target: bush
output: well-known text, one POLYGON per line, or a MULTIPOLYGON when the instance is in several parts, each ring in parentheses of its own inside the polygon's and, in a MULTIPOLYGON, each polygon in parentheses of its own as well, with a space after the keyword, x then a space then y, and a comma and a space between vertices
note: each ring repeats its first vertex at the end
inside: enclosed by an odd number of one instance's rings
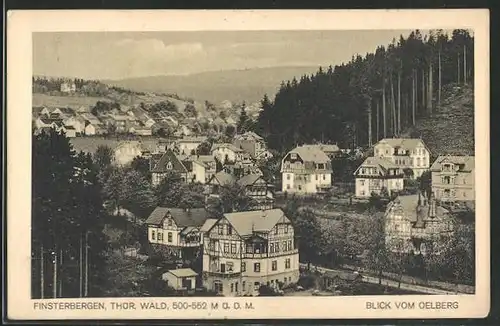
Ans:
POLYGON ((316 283, 316 277, 313 275, 309 274, 307 275, 301 275, 297 283, 297 285, 301 286, 305 289, 309 289, 315 287, 316 283))

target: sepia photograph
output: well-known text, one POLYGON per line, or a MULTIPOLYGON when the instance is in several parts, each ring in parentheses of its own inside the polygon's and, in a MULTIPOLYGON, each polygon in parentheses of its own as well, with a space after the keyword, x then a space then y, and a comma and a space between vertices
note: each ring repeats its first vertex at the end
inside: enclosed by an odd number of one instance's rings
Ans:
MULTIPOLYGON (((274 28, 222 30, 135 30, 100 31, 70 30, 32 31, 30 109, 31 122, 30 157, 29 228, 8 231, 28 233, 31 259, 23 258, 29 273, 31 311, 80 310, 198 310, 206 314, 216 307, 206 299, 269 297, 284 301, 289 297, 326 297, 330 300, 377 298, 361 303, 366 310, 379 311, 392 307, 387 298, 404 297, 410 310, 459 310, 459 297, 477 295, 477 219, 489 219, 489 215, 476 215, 476 199, 483 180, 477 179, 476 164, 488 174, 488 166, 476 161, 477 138, 476 29, 436 23, 432 29, 425 23, 422 28, 304 29, 274 28), (98 299, 118 299, 106 308, 98 299), (147 299, 171 298, 175 301, 152 302, 147 299), (146 300, 136 303, 125 298, 146 300)), ((252 304, 241 300, 242 310, 252 310, 252 304)))

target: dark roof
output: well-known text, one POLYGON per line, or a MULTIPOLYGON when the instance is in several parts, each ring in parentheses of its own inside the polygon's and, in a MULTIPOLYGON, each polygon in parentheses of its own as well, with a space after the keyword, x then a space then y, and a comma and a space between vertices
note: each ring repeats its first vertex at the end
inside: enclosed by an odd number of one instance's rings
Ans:
POLYGON ((201 227, 209 217, 209 213, 203 208, 197 208, 186 210, 179 208, 175 208, 157 207, 150 215, 146 221, 147 224, 152 224, 156 225, 161 224, 164 219, 169 213, 175 222, 178 227, 185 227, 192 226, 201 227))
POLYGON ((254 184, 260 177, 261 179, 261 175, 255 174, 248 174, 239 179, 239 180, 236 182, 242 186, 248 186, 254 184))
POLYGON ((156 165, 153 167, 152 172, 163 172, 172 171, 183 172, 187 172, 186 168, 179 159, 178 159, 173 151, 169 149, 163 155, 156 165), (167 169, 167 164, 170 162, 172 165, 172 169, 167 169))
POLYGON ((441 171, 441 163, 451 163, 459 166, 459 172, 469 172, 475 169, 475 156, 455 156, 447 155, 445 156, 439 156, 429 169, 432 171, 441 171))
POLYGON ((223 171, 221 171, 215 174, 214 174, 212 178, 215 178, 219 183, 219 184, 223 186, 228 185, 236 181, 235 177, 231 174, 227 173, 223 171))

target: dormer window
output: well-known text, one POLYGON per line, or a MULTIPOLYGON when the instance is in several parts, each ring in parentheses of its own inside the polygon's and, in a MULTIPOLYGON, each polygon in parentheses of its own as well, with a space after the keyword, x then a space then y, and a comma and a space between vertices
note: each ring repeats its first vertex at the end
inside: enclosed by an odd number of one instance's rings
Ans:
POLYGON ((297 154, 295 153, 291 153, 290 156, 291 159, 297 159, 297 154))
POLYGON ((172 220, 170 219, 167 220, 167 225, 170 226, 174 225, 173 224, 172 220))
POLYGON ((170 170, 174 167, 173 166, 171 162, 168 162, 166 166, 167 169, 170 170))

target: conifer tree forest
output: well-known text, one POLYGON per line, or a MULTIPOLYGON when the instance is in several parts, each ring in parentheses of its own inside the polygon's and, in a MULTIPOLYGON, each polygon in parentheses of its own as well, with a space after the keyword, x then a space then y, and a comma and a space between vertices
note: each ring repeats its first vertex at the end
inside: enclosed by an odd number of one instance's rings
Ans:
POLYGON ((107 245, 103 231, 104 211, 100 184, 98 180, 97 167, 93 162, 90 154, 75 153, 66 136, 53 130, 49 133, 43 133, 33 137, 32 194, 32 286, 32 298, 86 297, 100 295, 100 286, 106 277, 104 257, 107 245))
POLYGON ((263 135, 271 148, 282 152, 301 144, 314 142, 337 143, 348 148, 360 146, 368 147, 385 137, 397 136, 410 126, 414 125, 419 118, 432 115, 433 110, 441 104, 441 91, 446 84, 472 84, 474 72, 474 38, 469 31, 456 29, 449 33, 442 30, 431 30, 426 33, 416 30, 410 33, 407 38, 401 36, 386 47, 381 45, 372 53, 354 55, 348 63, 325 69, 321 68, 313 75, 305 75, 282 83, 273 101, 266 94, 261 101, 262 110, 256 124, 257 131, 263 135))

